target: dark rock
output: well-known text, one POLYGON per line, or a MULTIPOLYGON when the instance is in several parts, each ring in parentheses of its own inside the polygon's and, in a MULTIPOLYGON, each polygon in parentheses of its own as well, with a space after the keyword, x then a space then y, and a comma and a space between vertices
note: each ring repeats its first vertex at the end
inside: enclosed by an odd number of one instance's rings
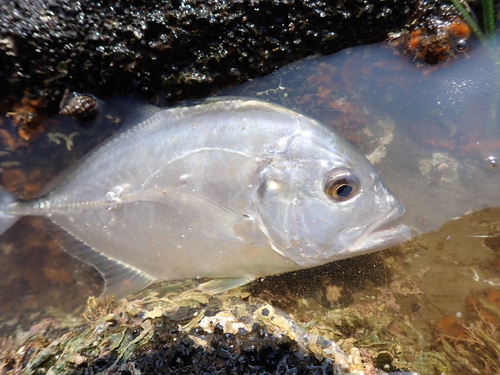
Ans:
MULTIPOLYGON (((254 374, 275 374, 296 373, 333 374, 333 369, 330 360, 319 360, 303 356, 297 344, 287 336, 279 338, 267 333, 263 338, 258 331, 267 329, 263 327, 242 337, 239 333, 235 335, 227 335, 220 327, 212 333, 200 333, 193 330, 190 335, 171 336, 167 330, 156 330, 153 344, 135 352, 128 361, 143 374, 254 374), (208 348, 203 348, 194 342, 190 336, 212 343, 208 348)), ((95 362, 87 365, 91 368, 101 368, 95 362)), ((163 326, 167 327, 172 323, 164 322, 163 326)))
MULTIPOLYGON (((150 101, 173 101, 190 97, 202 97, 224 86, 241 83, 250 78, 266 74, 284 65, 313 53, 331 53, 346 47, 384 40, 390 31, 399 30, 410 21, 417 8, 415 0, 390 0, 382 2, 377 0, 335 1, 306 0, 294 1, 258 0, 252 2, 233 0, 190 0, 182 1, 106 0, 97 2, 88 0, 16 0, 0 3, 0 98, 19 100, 25 92, 43 100, 46 112, 51 115, 56 113, 65 89, 104 98, 113 95, 142 97, 150 101)), ((434 3, 425 9, 436 7, 434 3)))

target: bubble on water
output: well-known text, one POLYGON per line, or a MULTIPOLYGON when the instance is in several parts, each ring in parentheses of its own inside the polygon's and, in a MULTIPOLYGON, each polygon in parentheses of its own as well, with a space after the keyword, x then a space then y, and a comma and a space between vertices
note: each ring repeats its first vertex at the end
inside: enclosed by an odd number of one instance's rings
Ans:
POLYGON ((498 158, 494 156, 490 156, 484 160, 486 161, 488 167, 493 168, 497 167, 498 165, 498 158))

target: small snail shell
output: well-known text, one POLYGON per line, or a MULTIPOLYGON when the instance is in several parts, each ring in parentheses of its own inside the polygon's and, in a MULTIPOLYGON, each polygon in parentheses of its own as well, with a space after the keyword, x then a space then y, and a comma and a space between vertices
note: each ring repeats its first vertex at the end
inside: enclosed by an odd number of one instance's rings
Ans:
POLYGON ((71 95, 68 90, 66 90, 61 101, 60 106, 61 110, 60 110, 59 114, 69 116, 75 119, 85 120, 89 120, 95 117, 98 113, 99 109, 97 100, 92 96, 84 94, 81 94, 74 92, 71 95))

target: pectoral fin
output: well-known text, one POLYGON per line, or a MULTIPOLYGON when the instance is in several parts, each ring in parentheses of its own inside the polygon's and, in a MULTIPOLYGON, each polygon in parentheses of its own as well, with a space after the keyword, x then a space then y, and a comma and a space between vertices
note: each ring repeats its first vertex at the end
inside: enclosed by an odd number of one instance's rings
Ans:
POLYGON ((213 293, 214 294, 221 293, 225 291, 230 290, 237 287, 245 285, 249 283, 254 280, 254 278, 248 277, 244 277, 240 278, 232 278, 214 279, 199 285, 197 288, 205 292, 213 293))

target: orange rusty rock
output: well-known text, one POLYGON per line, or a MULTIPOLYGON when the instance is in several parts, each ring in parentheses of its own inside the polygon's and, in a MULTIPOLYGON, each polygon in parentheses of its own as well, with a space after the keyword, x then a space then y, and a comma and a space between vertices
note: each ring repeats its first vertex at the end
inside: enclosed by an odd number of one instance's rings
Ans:
POLYGON ((422 37, 422 30, 417 28, 418 29, 413 30, 408 41, 407 46, 408 49, 416 49, 421 41, 422 37))
POLYGON ((43 103, 40 98, 32 99, 29 93, 25 92, 21 101, 13 104, 10 111, 6 114, 12 119, 13 123, 18 129, 19 136, 25 141, 31 141, 35 139, 44 131, 46 118, 42 115, 43 103))
POLYGON ((488 291, 487 296, 487 300, 495 304, 500 308, 500 289, 492 289, 488 291))
MULTIPOLYGON (((476 311, 482 319, 493 324, 497 324, 500 323, 500 319, 494 314, 489 311, 483 307, 479 301, 473 296, 469 296, 467 299, 467 307, 468 311, 476 311)), ((500 290, 496 289, 491 289, 486 292, 486 299, 490 302, 494 303, 496 305, 500 308, 500 290)))
POLYGON ((467 334, 463 326, 459 323, 455 317, 451 316, 445 316, 436 326, 437 330, 441 333, 450 336, 463 338, 467 338, 467 334))
POLYGON ((24 128, 18 128, 18 133, 21 139, 26 142, 31 142, 38 138, 45 130, 44 126, 42 125, 43 126, 39 126, 34 129, 27 130, 24 128))
POLYGON ((338 69, 335 67, 329 64, 323 62, 319 64, 317 68, 318 73, 319 74, 310 76, 307 80, 312 83, 321 82, 332 82, 335 77, 338 73, 338 69))
MULTIPOLYGON (((459 17, 434 23, 426 25, 419 24, 410 32, 404 32, 396 35, 390 36, 390 46, 396 48, 403 49, 403 53, 408 53, 416 60, 425 60, 429 65, 434 65, 441 61, 447 61, 450 57, 455 56, 454 52, 458 41, 465 41, 471 36, 471 28, 459 17)), ((467 48, 461 50, 457 48, 456 51, 460 52, 464 52, 467 48)))
POLYGON ((332 91, 333 91, 333 87, 331 87, 319 86, 318 91, 318 96, 323 99, 325 99, 329 98, 332 91))
POLYGON ((465 22, 461 20, 457 20, 457 21, 451 23, 447 28, 449 33, 458 38, 461 38, 466 39, 470 37, 471 33, 471 29, 469 25, 465 22))

